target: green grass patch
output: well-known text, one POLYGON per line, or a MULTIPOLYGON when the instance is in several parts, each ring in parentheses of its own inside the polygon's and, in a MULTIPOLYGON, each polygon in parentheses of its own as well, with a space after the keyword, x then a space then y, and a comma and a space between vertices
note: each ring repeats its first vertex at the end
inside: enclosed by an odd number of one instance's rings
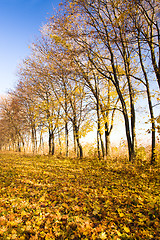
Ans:
POLYGON ((150 167, 149 165, 139 167, 125 162, 116 162, 109 160, 105 162, 98 162, 98 160, 88 159, 79 160, 66 158, 60 158, 44 156, 25 156, 14 154, 6 154, 0 153, 0 239, 16 239, 25 240, 30 239, 34 240, 39 239, 49 240, 60 239, 72 240, 83 239, 113 239, 117 240, 122 239, 126 239, 130 240, 135 239, 151 239, 158 240, 160 235, 159 228, 159 218, 160 220, 159 208, 160 200, 159 195, 159 175, 158 166, 154 166, 150 167))

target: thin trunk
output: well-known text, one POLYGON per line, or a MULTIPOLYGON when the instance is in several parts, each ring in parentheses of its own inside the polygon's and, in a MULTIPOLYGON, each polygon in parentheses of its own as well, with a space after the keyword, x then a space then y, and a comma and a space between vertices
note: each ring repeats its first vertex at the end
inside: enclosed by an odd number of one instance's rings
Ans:
POLYGON ((79 141, 79 138, 77 138, 77 143, 79 150, 79 157, 82 158, 83 158, 83 150, 81 145, 79 141))
POLYGON ((34 129, 35 134, 34 132, 35 139, 35 151, 37 154, 37 135, 36 128, 34 128, 34 129))
POLYGON ((69 149, 68 151, 69 147, 69 143, 68 128, 68 116, 67 101, 67 92, 66 87, 64 82, 65 96, 65 142, 66 146, 65 144, 66 152, 66 157, 68 157, 69 153, 69 149))
POLYGON ((106 124, 109 125, 106 123, 105 124, 105 144, 106 152, 106 156, 109 156, 110 154, 110 133, 107 129, 108 126, 106 128, 106 124))
POLYGON ((129 160, 130 162, 133 161, 134 157, 134 155, 132 145, 132 141, 130 133, 129 119, 126 106, 123 96, 119 87, 119 84, 116 80, 116 84, 114 81, 113 84, 114 84, 118 94, 122 107, 122 111, 124 118, 125 125, 126 135, 128 147, 129 160))
POLYGON ((100 122, 100 111, 99 113, 100 108, 99 103, 100 105, 99 96, 99 81, 98 77, 95 76, 95 88, 96 98, 96 102, 97 118, 97 145, 98 153, 98 157, 100 160, 100 156, 99 141, 100 138, 101 147, 102 155, 103 159, 104 157, 104 146, 101 133, 100 131, 101 127, 100 122))
POLYGON ((125 69, 125 73, 127 80, 129 93, 130 103, 131 121, 131 132, 130 130, 131 138, 131 149, 132 161, 136 160, 135 159, 135 116, 134 99, 134 94, 131 81, 130 72, 130 52, 128 48, 128 45, 127 40, 124 35, 122 31, 121 27, 119 24, 120 42, 122 45, 122 50, 120 50, 123 60, 125 69))
POLYGON ((130 98, 130 103, 131 119, 131 134, 132 138, 131 147, 132 161, 135 161, 135 136, 136 138, 135 129, 135 113, 134 102, 133 91, 131 83, 131 80, 129 76, 127 77, 128 79, 129 92, 130 98))
POLYGON ((100 124, 100 119, 99 112, 98 103, 97 106, 97 147, 99 147, 99 139, 101 144, 102 157, 104 158, 105 153, 103 140, 102 137, 100 129, 101 129, 100 124))
POLYGON ((113 83, 115 87, 121 103, 122 107, 122 112, 124 117, 125 125, 126 135, 128 147, 129 160, 130 162, 133 161, 134 157, 134 155, 132 145, 132 141, 130 132, 129 119, 127 111, 126 104, 123 97, 122 93, 119 86, 119 82, 117 76, 117 74, 114 62, 114 57, 112 51, 111 52, 111 62, 113 70, 114 80, 112 80, 113 83))
POLYGON ((151 55, 152 63, 154 70, 157 80, 159 87, 160 90, 160 64, 158 67, 158 64, 156 62, 155 52, 153 44, 153 36, 150 37, 151 40, 149 40, 147 39, 148 44, 149 44, 151 55))
POLYGON ((16 144, 15 141, 13 146, 14 152, 16 149, 16 144))
POLYGON ((79 157, 82 158, 83 158, 83 150, 79 140, 79 132, 78 128, 74 122, 73 126, 75 129, 76 138, 78 150, 79 152, 79 157))
POLYGON ((154 164, 155 162, 155 156, 156 158, 155 151, 156 144, 155 131, 155 125, 154 118, 151 119, 152 123, 152 153, 151 160, 151 164, 154 164))
POLYGON ((68 150, 69 146, 68 133, 68 125, 66 121, 65 126, 65 143, 66 153, 66 157, 68 157, 68 150))
POLYGON ((145 70, 145 68, 143 62, 141 50, 140 40, 139 38, 139 34, 138 36, 138 42, 139 56, 142 70, 145 78, 146 84, 147 94, 149 110, 151 119, 152 127, 152 151, 151 160, 151 164, 154 164, 155 162, 155 149, 156 145, 155 141, 156 143, 155 132, 155 122, 153 110, 150 91, 149 84, 149 82, 147 74, 145 70))
POLYGON ((33 155, 35 152, 35 144, 34 131, 32 126, 32 149, 33 155))
POLYGON ((104 145, 101 132, 99 131, 100 142, 101 144, 102 157, 104 158, 105 152, 104 145))
POLYGON ((62 155, 62 148, 61 139, 61 135, 59 130, 59 126, 58 129, 58 135, 59 145, 60 151, 60 155, 62 155))
POLYGON ((44 153, 44 146, 43 135, 42 137, 42 145, 43 155, 44 153))
POLYGON ((24 153, 25 151, 25 144, 23 138, 20 133, 19 131, 19 133, 20 145, 22 144, 23 148, 24 153))
POLYGON ((50 155, 54 155, 55 147, 54 139, 54 135, 53 130, 49 129, 49 153, 50 155))
POLYGON ((34 155, 36 151, 36 149, 37 145, 36 147, 37 143, 36 145, 36 131, 34 126, 32 126, 32 134, 31 132, 32 136, 31 139, 32 137, 32 151, 34 155))
POLYGON ((109 156, 110 154, 110 138, 109 134, 110 136, 109 125, 109 117, 110 101, 110 80, 108 80, 108 87, 107 102, 107 109, 105 115, 106 115, 105 118, 106 116, 105 121, 105 142, 106 156, 109 156))
POLYGON ((55 143, 54 139, 55 141, 53 130, 52 133, 52 142, 51 140, 52 146, 52 155, 56 154, 55 153, 55 143))
POLYGON ((22 142, 23 146, 23 151, 25 154, 25 145, 24 141, 22 142))
POLYGON ((97 112, 98 116, 97 114, 98 119, 97 126, 98 129, 97 129, 100 141, 101 145, 102 156, 104 159, 105 152, 104 145, 102 137, 101 130, 100 131, 101 128, 100 123, 100 119, 99 112, 97 112))
POLYGON ((98 158, 100 161, 101 157, 100 151, 99 140, 99 132, 97 128, 97 146, 98 158))
POLYGON ((18 139, 18 145, 17 145, 19 153, 20 151, 21 153, 20 141, 18 139))
POLYGON ((52 132, 49 128, 49 155, 51 155, 52 151, 52 132))
POLYGON ((76 155, 77 150, 76 143, 76 136, 74 128, 73 129, 73 135, 74 149, 74 154, 76 155))
POLYGON ((41 151, 42 149, 42 144, 43 140, 42 133, 42 129, 40 132, 39 144, 38 151, 41 151))
POLYGON ((131 133, 132 139, 131 148, 132 154, 131 152, 132 156, 132 161, 135 161, 135 136, 136 138, 135 129, 135 115, 134 100, 134 96, 132 86, 131 84, 131 80, 129 76, 127 77, 128 79, 129 91, 130 99, 130 103, 131 119, 131 133))

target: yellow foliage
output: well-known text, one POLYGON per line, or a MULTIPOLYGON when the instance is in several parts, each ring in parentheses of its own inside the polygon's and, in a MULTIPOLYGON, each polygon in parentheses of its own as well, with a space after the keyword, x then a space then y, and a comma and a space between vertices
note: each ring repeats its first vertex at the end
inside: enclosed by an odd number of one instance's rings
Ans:
POLYGON ((123 227, 125 232, 128 233, 130 232, 130 229, 124 225, 124 227, 123 227))
POLYGON ((89 132, 93 131, 94 125, 90 120, 88 120, 81 126, 80 133, 80 137, 85 137, 89 132))

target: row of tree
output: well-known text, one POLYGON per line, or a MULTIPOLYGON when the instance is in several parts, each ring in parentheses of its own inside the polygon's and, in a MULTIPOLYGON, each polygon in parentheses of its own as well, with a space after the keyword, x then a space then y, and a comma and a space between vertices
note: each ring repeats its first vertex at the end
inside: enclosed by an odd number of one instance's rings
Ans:
POLYGON ((79 139, 96 125, 97 131, 97 150, 99 158, 109 154, 110 150, 110 137, 116 112, 123 113, 127 141, 129 161, 134 161, 136 154, 136 117, 135 104, 139 96, 143 94, 149 110, 152 136, 152 150, 151 163, 155 163, 156 125, 156 118, 154 114, 153 101, 157 106, 159 101, 158 96, 160 88, 160 16, 159 12, 160 6, 159 0, 70 0, 60 5, 58 13, 50 18, 49 22, 41 29, 41 37, 31 47, 31 55, 25 59, 19 68, 17 87, 1 102, 0 137, 1 147, 7 144, 25 147, 26 140, 31 136, 33 152, 37 151, 37 132, 39 137, 39 146, 41 146, 44 132, 48 131, 49 139, 49 153, 54 155, 55 143, 57 139, 61 150, 61 139, 64 134, 66 156, 68 156, 69 142, 69 135, 73 132, 74 149, 79 157, 83 157, 83 149, 79 139), (103 139, 103 132, 104 128, 104 142, 103 139))

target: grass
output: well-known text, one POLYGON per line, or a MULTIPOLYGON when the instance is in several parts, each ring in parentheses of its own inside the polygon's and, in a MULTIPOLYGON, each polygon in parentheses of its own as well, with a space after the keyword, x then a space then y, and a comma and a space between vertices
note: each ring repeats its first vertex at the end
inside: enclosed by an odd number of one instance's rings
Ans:
POLYGON ((98 162, 96 159, 85 159, 81 160, 44 156, 26 156, 15 154, 0 153, 0 239, 16 239, 25 240, 30 239, 34 240, 39 239, 51 240, 58 239, 74 240, 81 239, 113 239, 117 240, 124 239, 146 239, 151 239, 158 240, 160 235, 159 228, 159 221, 160 217, 159 208, 160 201, 159 194, 160 190, 159 185, 159 175, 158 166, 135 166, 119 159, 119 161, 110 160, 98 162))

